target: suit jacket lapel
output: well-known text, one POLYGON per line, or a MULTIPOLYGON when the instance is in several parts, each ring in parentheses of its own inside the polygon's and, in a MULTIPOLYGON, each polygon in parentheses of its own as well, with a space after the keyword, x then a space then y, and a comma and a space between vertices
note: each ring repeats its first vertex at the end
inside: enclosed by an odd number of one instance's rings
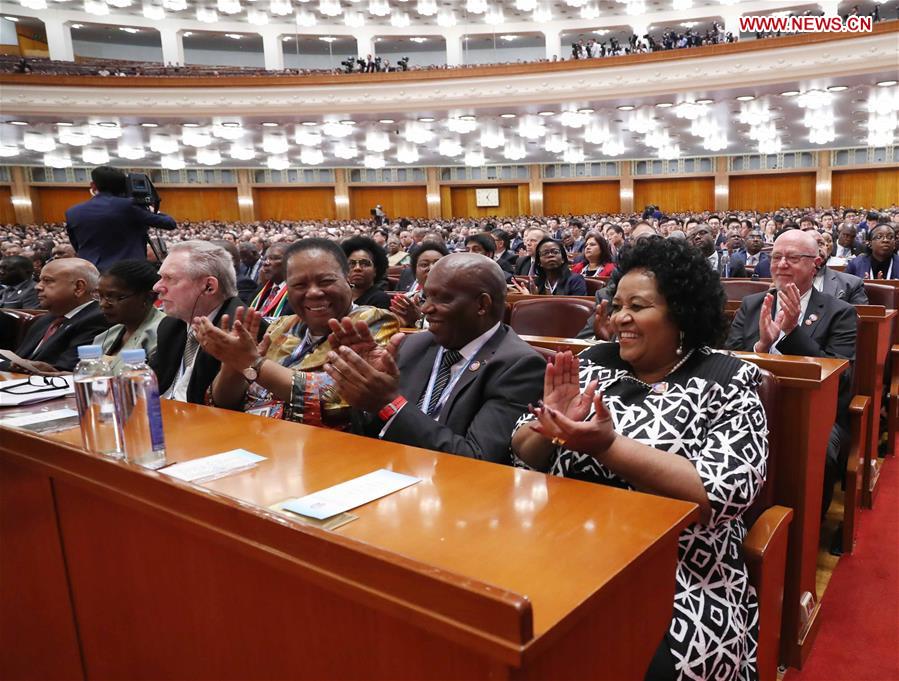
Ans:
POLYGON ((406 394, 407 399, 415 403, 415 408, 418 408, 418 404, 426 390, 439 346, 433 338, 422 354, 419 358, 413 358, 408 367, 403 367, 401 371, 401 380, 404 394, 411 390, 413 392, 406 394))
POLYGON ((37 347, 48 327, 52 322, 53 316, 49 314, 45 314, 36 322, 31 327, 25 339, 22 344, 17 350, 17 354, 24 358, 30 357, 37 347))
POLYGON ((501 325, 475 355, 463 371, 442 409, 438 420, 444 423, 451 410, 454 402, 471 382, 478 376, 497 349, 506 335, 507 331, 505 327, 501 325))
POLYGON ((824 314, 824 309, 826 300, 824 295, 813 288, 810 299, 803 318, 800 322, 800 324, 809 336, 813 336, 816 328, 824 314))

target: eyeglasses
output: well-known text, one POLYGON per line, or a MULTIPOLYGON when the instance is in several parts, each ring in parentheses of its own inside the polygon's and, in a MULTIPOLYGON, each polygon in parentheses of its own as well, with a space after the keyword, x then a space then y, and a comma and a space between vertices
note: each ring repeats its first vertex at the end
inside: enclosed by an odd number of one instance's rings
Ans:
POLYGON ((561 250, 557 249, 545 249, 540 252, 539 256, 556 256, 561 255, 561 250))
POLYGON ((785 259, 790 265, 798 265, 803 258, 814 258, 818 257, 817 255, 799 254, 792 254, 774 253, 772 252, 770 256, 770 260, 775 263, 785 259))
POLYGON ((116 304, 140 294, 134 293, 126 295, 112 296, 106 296, 96 292, 92 295, 93 299, 99 302, 104 302, 108 304, 116 304))
POLYGON ((67 380, 63 377, 57 376, 31 376, 26 380, 14 383, 10 382, 0 388, 0 392, 12 395, 26 395, 37 394, 53 390, 68 388, 69 384, 67 380))
POLYGON ((882 234, 875 236, 871 237, 871 241, 878 241, 891 242, 895 240, 895 236, 891 234, 882 234))
POLYGON ((373 266, 372 261, 367 259, 361 259, 357 260, 350 260, 348 261, 350 269, 357 267, 364 268, 368 268, 373 266))

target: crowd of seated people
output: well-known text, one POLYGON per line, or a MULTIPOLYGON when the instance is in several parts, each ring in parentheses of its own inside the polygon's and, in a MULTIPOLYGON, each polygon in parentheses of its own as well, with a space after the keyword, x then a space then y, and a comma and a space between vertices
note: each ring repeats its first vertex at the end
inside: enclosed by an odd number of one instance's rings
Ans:
MULTIPOLYGON (((76 62, 56 61, 41 57, 23 57, 15 55, 0 55, 0 73, 56 75, 77 75, 115 77, 172 77, 233 76, 242 77, 265 76, 275 73, 285 75, 334 75, 354 73, 469 69, 485 66, 496 66, 529 63, 522 60, 485 64, 443 65, 410 64, 409 56, 401 57, 394 65, 384 56, 347 57, 333 68, 287 68, 274 72, 261 67, 222 65, 177 65, 169 63, 78 57, 76 62)), ((578 36, 571 45, 569 60, 579 60, 691 48, 700 46, 736 42, 740 39, 759 39, 779 37, 781 33, 758 33, 741 37, 725 31, 719 22, 714 22, 711 28, 701 33, 690 29, 680 32, 670 29, 640 35, 632 34, 627 39, 612 37, 607 42, 590 37, 578 36)), ((876 3, 871 16, 875 22, 886 18, 876 3)), ((532 63, 567 61, 564 53, 560 58, 531 60, 532 63)), ((847 14, 860 14, 856 8, 847 14)))
MULTIPOLYGON (((72 371, 78 344, 97 342, 112 359, 126 346, 146 349, 164 398, 206 404, 593 482, 629 488, 696 502, 702 518, 682 532, 672 625, 658 646, 646 678, 667 680, 685 669, 698 678, 746 679, 756 676, 757 602, 739 547, 747 530, 742 517, 766 482, 767 422, 757 390, 762 376, 754 365, 718 351, 724 349, 855 359, 856 303, 866 302, 859 277, 830 269, 835 246, 860 253, 848 264, 861 277, 899 279, 899 256, 895 256, 899 210, 813 209, 668 216, 651 205, 640 215, 522 216, 502 221, 440 220, 369 225, 360 221, 235 224, 214 222, 180 224, 162 263, 120 261, 101 274, 90 262, 55 249, 66 237, 60 225, 0 227, 2 299, 20 307, 34 278, 38 304, 46 310, 14 351, 44 374, 72 371), (584 295, 586 280, 602 273, 596 308, 583 335, 599 343, 576 357, 562 352, 546 359, 504 322, 507 296, 521 290, 515 271, 536 294, 584 295), (774 289, 745 297, 732 323, 725 317, 723 275, 759 276, 764 264, 774 289), (733 617, 713 618, 699 606, 706 598, 726 602, 733 617), (388 243, 409 255, 409 265, 388 265, 388 243), (257 285, 241 298, 238 283, 241 277, 257 285), (50 258, 35 261, 35 249, 50 258)), ((846 464, 849 376, 845 376, 826 454, 823 514, 846 464)), ((23 369, 9 361, 1 369, 23 369)))

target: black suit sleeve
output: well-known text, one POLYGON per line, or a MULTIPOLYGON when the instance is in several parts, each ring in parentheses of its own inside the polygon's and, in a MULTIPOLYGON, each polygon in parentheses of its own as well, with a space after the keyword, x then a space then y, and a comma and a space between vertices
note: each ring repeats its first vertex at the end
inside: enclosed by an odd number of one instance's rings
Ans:
POLYGON ((487 383, 483 402, 464 435, 456 434, 451 428, 436 421, 425 414, 412 403, 408 403, 395 417, 384 435, 386 440, 498 463, 510 463, 509 455, 511 435, 518 418, 527 410, 527 405, 541 398, 546 363, 538 354, 527 354, 507 366, 487 383))
POLYGON ((752 350, 752 347, 747 347, 747 340, 745 337, 745 326, 747 315, 746 305, 744 301, 738 310, 732 323, 728 337, 725 344, 726 349, 733 350, 752 350))
POLYGON ((853 360, 855 355, 857 324, 855 308, 848 306, 842 306, 834 315, 826 339, 826 343, 822 346, 806 332, 802 323, 798 324, 795 329, 776 344, 777 350, 783 354, 819 357, 826 357, 853 360))

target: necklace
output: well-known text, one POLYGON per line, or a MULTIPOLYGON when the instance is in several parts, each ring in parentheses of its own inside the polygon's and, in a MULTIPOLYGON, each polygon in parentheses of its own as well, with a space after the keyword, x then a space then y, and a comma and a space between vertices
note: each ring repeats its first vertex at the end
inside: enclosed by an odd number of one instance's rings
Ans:
MULTIPOLYGON (((658 394, 664 394, 668 388, 668 383, 664 380, 649 384, 631 375, 622 376, 623 379, 628 379, 643 386, 648 389, 653 393, 658 394)), ((694 351, 692 348, 683 358, 679 360, 665 376, 666 378, 675 372, 690 358, 694 351)))

